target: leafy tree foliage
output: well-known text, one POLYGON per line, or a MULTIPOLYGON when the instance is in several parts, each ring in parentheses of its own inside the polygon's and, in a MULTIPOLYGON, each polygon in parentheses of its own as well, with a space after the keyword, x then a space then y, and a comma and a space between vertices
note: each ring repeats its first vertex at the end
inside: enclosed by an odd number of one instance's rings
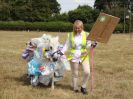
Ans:
MULTIPOLYGON (((120 21, 122 24, 124 21, 124 17, 129 16, 130 12, 133 13, 132 10, 133 12, 133 0, 96 0, 94 6, 95 8, 100 10, 101 11, 105 12, 112 15, 120 17, 121 20, 120 21)), ((128 21, 127 23, 129 23, 128 21)))
POLYGON ((94 6, 95 8, 101 10, 99 11, 103 10, 104 11, 108 9, 109 10, 110 10, 114 7, 123 7, 124 4, 126 4, 126 5, 130 3, 129 1, 133 1, 133 0, 96 0, 94 6))
POLYGON ((90 6, 84 5, 85 6, 80 6, 76 9, 72 11, 69 11, 68 16, 69 14, 69 21, 72 22, 73 22, 78 19, 83 21, 85 23, 93 23, 96 19, 98 15, 98 11, 94 9, 93 10, 90 6))
POLYGON ((55 0, 0 0, 0 13, 2 16, 1 15, 0 20, 16 20, 33 21, 47 21, 48 18, 54 15, 59 13, 60 11, 60 7, 59 3, 55 0))
POLYGON ((132 12, 133 10, 133 0, 96 0, 94 6, 95 8, 100 10, 101 11, 108 12, 106 13, 112 14, 118 16, 122 15, 121 14, 121 11, 125 12, 124 11, 124 10, 128 11, 130 6, 131 6, 132 12))
POLYGON ((119 6, 125 4, 129 3, 128 2, 128 0, 96 0, 94 6, 95 8, 101 10, 110 9, 114 7, 115 6, 119 6))
POLYGON ((56 14, 48 19, 50 20, 48 21, 66 21, 64 22, 68 21, 66 22, 70 21, 67 19, 69 18, 68 13, 62 13, 60 14, 56 14))

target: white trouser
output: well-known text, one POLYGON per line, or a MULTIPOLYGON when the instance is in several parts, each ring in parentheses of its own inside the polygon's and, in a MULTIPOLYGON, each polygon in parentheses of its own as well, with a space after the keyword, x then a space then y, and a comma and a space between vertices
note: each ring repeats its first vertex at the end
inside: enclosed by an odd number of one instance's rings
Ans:
MULTIPOLYGON (((78 89, 78 83, 77 85, 78 81, 78 73, 79 63, 73 62, 69 62, 71 63, 72 77, 72 85, 74 89, 74 90, 78 89)), ((90 65, 88 60, 84 60, 82 64, 81 64, 83 69, 84 75, 83 76, 82 87, 85 88, 86 88, 87 83, 90 75, 90 65)))

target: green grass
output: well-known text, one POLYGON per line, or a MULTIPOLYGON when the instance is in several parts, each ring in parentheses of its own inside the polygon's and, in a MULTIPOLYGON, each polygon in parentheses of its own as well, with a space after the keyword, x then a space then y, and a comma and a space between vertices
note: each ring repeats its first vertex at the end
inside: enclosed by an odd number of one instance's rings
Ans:
MULTIPOLYGON (((133 95, 132 93, 133 91, 133 63, 132 65, 133 59, 133 40, 130 40, 130 38, 128 34, 113 34, 110 40, 107 44, 101 44, 100 42, 95 50, 95 73, 94 88, 93 93, 90 93, 90 81, 89 79, 88 88, 89 94, 84 96, 80 93, 77 93, 79 94, 73 92, 71 86, 71 72, 66 71, 64 78, 59 82, 55 85, 55 90, 52 91, 50 87, 40 86, 36 87, 32 87, 29 83, 26 77, 27 69, 26 62, 22 59, 21 58, 21 54, 25 47, 25 44, 30 38, 37 37, 41 36, 43 33, 47 33, 55 36, 59 34, 60 40, 63 44, 64 43, 66 39, 67 35, 66 33, 48 32, 40 32, 12 31, 0 31, 0 85, 0 99, 132 99, 133 95)), ((82 69, 80 68, 79 82, 79 86, 80 86, 82 79, 82 69)))

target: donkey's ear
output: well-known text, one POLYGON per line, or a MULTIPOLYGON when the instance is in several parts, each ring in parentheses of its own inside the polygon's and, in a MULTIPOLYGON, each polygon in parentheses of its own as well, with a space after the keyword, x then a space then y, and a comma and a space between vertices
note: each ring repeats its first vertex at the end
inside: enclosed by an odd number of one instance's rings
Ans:
POLYGON ((43 34, 42 37, 47 35, 45 34, 43 34))
POLYGON ((46 34, 44 34, 40 37, 42 38, 45 38, 46 34))
POLYGON ((55 40, 58 41, 59 39, 58 35, 57 37, 56 35, 55 40))

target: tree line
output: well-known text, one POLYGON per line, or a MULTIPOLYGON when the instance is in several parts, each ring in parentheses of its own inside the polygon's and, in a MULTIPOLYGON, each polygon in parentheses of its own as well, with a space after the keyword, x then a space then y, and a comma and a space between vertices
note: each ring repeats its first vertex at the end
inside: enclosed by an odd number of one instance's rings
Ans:
POLYGON ((0 20, 5 21, 12 21, 12 20, 14 21, 18 20, 29 21, 33 22, 36 21, 47 21, 49 17, 50 17, 55 14, 58 14, 61 8, 60 7, 59 3, 55 0, 0 0, 0 20))
POLYGON ((60 4, 55 0, 0 0, 0 20, 3 21, 16 21, 21 20, 31 22, 41 21, 45 22, 52 21, 68 21, 72 22, 76 19, 80 19, 84 21, 86 23, 93 23, 95 20, 98 14, 98 12, 90 7, 86 5, 84 6, 80 6, 76 9, 72 11, 67 12, 69 13, 64 13, 60 14, 60 9, 61 11, 60 4))
MULTIPOLYGON (((132 24, 133 19, 129 17, 133 17, 132 10, 133 12, 133 0, 95 0, 94 8, 91 7, 87 5, 80 6, 80 4, 77 8, 66 13, 60 13, 61 8, 59 2, 58 4, 57 0, 0 0, 0 21, 7 21, 5 22, 15 21, 34 22, 58 22, 56 21, 68 22, 73 23, 76 19, 80 19, 81 20, 86 24, 93 24, 96 20, 100 12, 104 12, 115 16, 120 17, 120 23, 118 27, 119 28, 123 29, 124 25, 128 31, 129 26, 129 22, 130 20, 132 24)), ((20 23, 22 22, 17 22, 20 23)))

